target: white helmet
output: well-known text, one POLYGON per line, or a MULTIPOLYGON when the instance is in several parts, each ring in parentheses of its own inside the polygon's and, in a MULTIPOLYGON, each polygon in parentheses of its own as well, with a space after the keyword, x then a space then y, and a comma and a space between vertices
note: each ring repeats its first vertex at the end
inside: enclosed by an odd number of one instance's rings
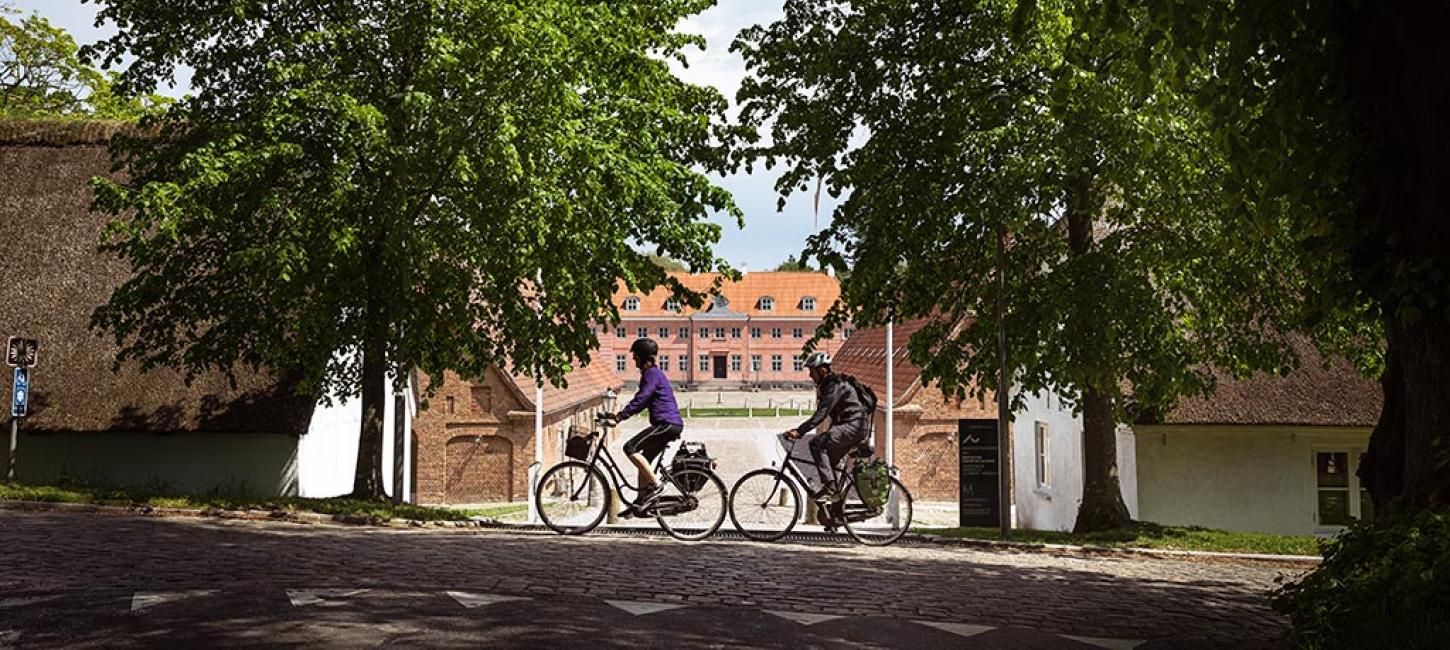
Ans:
POLYGON ((808 368, 815 368, 825 366, 830 366, 832 363, 832 358, 827 352, 818 351, 810 354, 805 360, 804 365, 808 368))

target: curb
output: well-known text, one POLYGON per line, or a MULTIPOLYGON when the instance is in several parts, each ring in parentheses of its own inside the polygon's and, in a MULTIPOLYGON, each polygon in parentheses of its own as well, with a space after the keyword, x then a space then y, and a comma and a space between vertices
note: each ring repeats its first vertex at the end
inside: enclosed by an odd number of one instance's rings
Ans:
MULTIPOLYGON (((0 500, 0 510, 173 518, 201 518, 397 528, 468 528, 519 533, 545 533, 550 531, 543 525, 510 523, 489 519, 430 521, 271 510, 237 510, 175 508, 144 505, 118 506, 63 502, 0 500)), ((920 545, 968 547, 989 550, 1085 557, 1117 557, 1131 559, 1151 558, 1184 561, 1200 561, 1279 566, 1296 568, 1313 567, 1320 564, 1321 558, 1313 556, 1280 555, 1119 547, 1083 546, 944 537, 927 533, 906 533, 900 541, 920 545)), ((667 533, 656 528, 621 526, 603 526, 592 533, 601 536, 662 537, 667 533)), ((812 531, 794 531, 787 537, 789 542, 850 543, 839 535, 812 531)), ((744 539, 740 533, 722 528, 714 537, 744 539)))

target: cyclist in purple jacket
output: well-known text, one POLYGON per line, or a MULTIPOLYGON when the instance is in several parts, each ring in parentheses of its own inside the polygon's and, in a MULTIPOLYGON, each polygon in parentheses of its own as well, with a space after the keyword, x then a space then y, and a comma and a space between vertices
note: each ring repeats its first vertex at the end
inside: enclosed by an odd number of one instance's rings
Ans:
POLYGON ((649 410, 650 425, 625 443, 623 449, 625 454, 638 469, 639 490, 635 501, 620 513, 621 518, 642 515, 659 497, 663 487, 650 466, 653 460, 663 453, 669 443, 680 438, 684 425, 669 381, 657 364, 658 344, 647 338, 635 340, 630 349, 634 362, 641 374, 639 389, 636 395, 614 418, 619 423, 644 410, 649 410))

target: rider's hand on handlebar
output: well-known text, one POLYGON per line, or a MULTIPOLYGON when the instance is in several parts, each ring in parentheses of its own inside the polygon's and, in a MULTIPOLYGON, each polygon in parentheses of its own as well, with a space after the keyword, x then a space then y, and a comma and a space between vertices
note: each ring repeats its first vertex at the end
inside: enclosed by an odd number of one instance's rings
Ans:
POLYGON ((799 431, 795 429, 791 429, 783 433, 788 438, 793 440, 798 439, 801 435, 799 431))

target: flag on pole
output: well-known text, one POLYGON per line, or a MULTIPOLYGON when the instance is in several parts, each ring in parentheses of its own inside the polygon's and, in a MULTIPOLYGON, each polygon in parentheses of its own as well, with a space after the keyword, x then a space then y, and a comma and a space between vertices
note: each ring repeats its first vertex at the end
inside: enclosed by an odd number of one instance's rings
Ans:
POLYGON ((819 212, 821 193, 823 185, 823 176, 818 176, 818 184, 815 192, 814 199, 815 227, 819 228, 819 212))

